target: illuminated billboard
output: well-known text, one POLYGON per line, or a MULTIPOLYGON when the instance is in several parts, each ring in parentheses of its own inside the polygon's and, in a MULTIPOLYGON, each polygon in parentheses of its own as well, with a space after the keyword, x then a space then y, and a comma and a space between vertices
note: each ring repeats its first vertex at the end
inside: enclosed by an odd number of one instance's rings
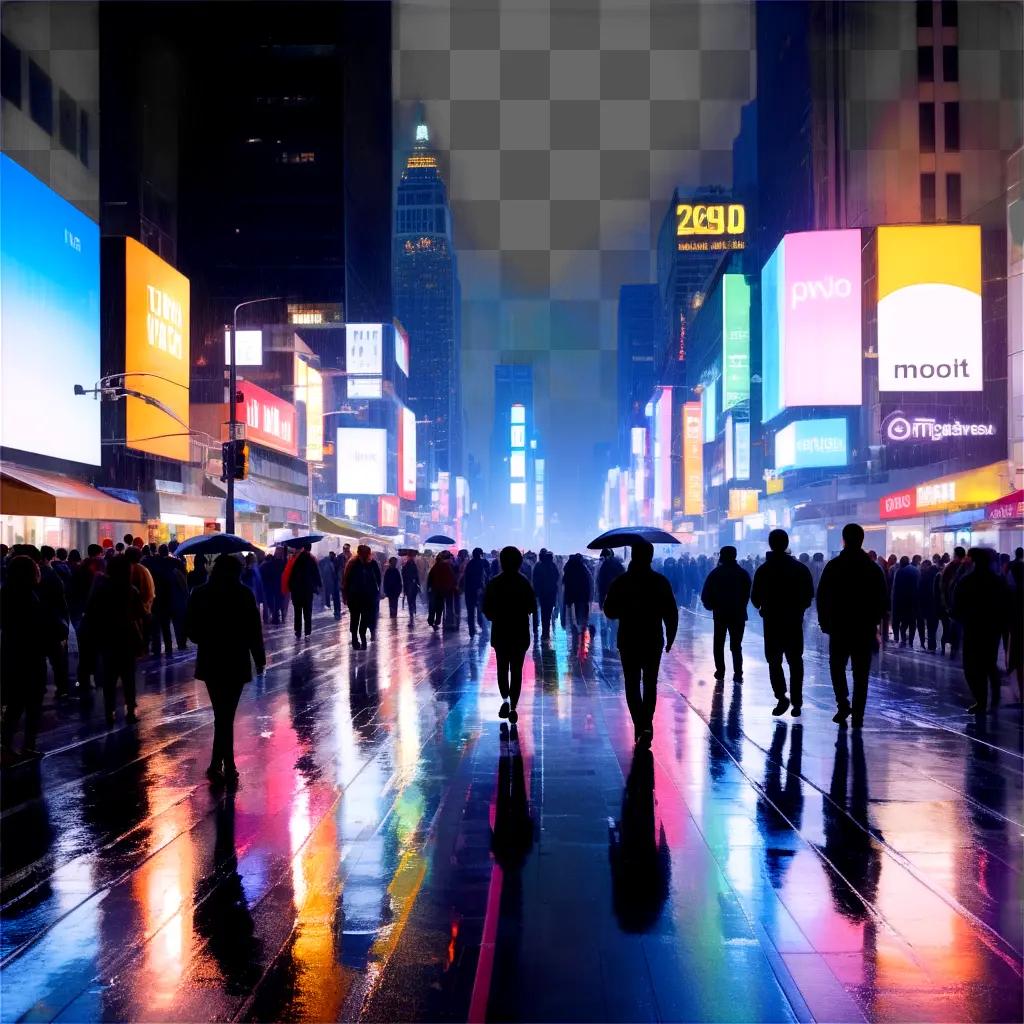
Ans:
POLYGON ((416 498, 417 488, 417 443, 415 414, 408 408, 402 406, 399 419, 399 442, 398 446, 399 462, 399 484, 398 491, 401 498, 412 500, 416 498))
POLYGON ((349 495, 369 495, 378 496, 387 492, 387 430, 380 428, 337 428, 337 493, 349 495))
POLYGON ((324 456, 323 449, 323 382, 321 374, 296 353, 294 367, 296 404, 304 409, 305 437, 304 459, 310 462, 321 462, 324 456))
POLYGON ((381 528, 392 529, 397 529, 399 525, 400 509, 400 504, 398 496, 392 495, 381 495, 378 499, 378 524, 381 528))
POLYGON ((841 417, 792 422, 775 434, 775 472, 799 469, 840 467, 846 466, 849 458, 847 420, 841 417))
POLYGON ((654 407, 653 475, 653 509, 655 518, 660 519, 670 512, 672 498, 671 463, 672 399, 672 390, 667 387, 661 387, 654 407))
POLYGON ((718 377, 704 385, 701 397, 703 428, 703 438, 705 443, 714 442, 717 432, 717 399, 718 377))
POLYGON ((296 410, 293 405, 249 381, 239 381, 237 387, 242 397, 236 412, 237 419, 246 426, 246 438, 249 442, 293 456, 297 454, 296 410))
POLYGON ((396 364, 405 376, 408 377, 410 370, 410 347, 408 334, 403 327, 396 322, 395 325, 395 356, 396 364))
POLYGON ((703 515, 703 446, 700 402, 686 402, 683 407, 683 510, 685 515, 703 515))
POLYGON ((788 408, 818 406, 856 406, 862 403, 862 286, 860 233, 859 229, 794 233, 785 236, 762 270, 762 420, 766 423, 788 408))
POLYGON ((879 499, 879 514, 881 519, 904 518, 921 514, 949 512, 967 508, 979 508, 994 502, 1006 493, 1009 483, 1007 464, 1003 462, 927 481, 917 486, 892 493, 879 499))
POLYGON ((126 399, 126 446, 153 455, 180 461, 189 461, 189 318, 190 288, 188 279, 135 239, 125 238, 125 386, 159 403, 159 407, 134 396, 126 399))
MULTIPOLYGON (((235 366, 262 366, 263 358, 263 335, 261 330, 246 329, 237 331, 235 335, 235 366)), ((231 355, 231 328, 226 328, 225 333, 225 365, 230 365, 231 355)))
POLYGON ((710 251, 741 250, 745 248, 746 213, 744 205, 738 203, 708 202, 700 200, 682 200, 675 205, 677 251, 710 251))
POLYGON ((381 378, 356 378, 348 377, 347 382, 347 397, 351 399, 381 399, 383 391, 381 378))
POLYGON ((967 392, 983 390, 982 353, 981 248, 979 225, 925 225, 877 228, 878 378, 880 392, 967 392))
POLYGON ((750 479, 750 425, 748 420, 734 420, 730 414, 726 419, 724 445, 724 472, 726 481, 745 481, 750 479))
POLYGON ((750 394, 750 286, 742 274, 724 274, 722 281, 722 295, 723 339, 722 364, 723 412, 749 400, 750 394))
POLYGON ((734 489, 729 491, 729 499, 727 519, 738 519, 748 515, 756 514, 759 509, 759 492, 754 489, 734 489))
POLYGON ((4 447, 92 465, 101 463, 100 402, 91 396, 75 396, 74 385, 93 388, 100 376, 100 277, 99 232, 96 224, 5 155, 0 155, 0 388, 0 442, 4 447))
POLYGON ((383 325, 378 323, 372 324, 351 324, 346 324, 346 370, 348 374, 371 375, 380 375, 382 371, 383 325))

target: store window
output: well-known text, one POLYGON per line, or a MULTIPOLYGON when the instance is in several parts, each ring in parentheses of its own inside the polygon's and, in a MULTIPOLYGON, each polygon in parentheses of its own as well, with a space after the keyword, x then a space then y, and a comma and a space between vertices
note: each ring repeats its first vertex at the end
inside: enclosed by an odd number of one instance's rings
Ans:
POLYGON ((931 223, 935 221, 936 209, 936 185, 934 173, 925 173, 920 175, 921 215, 921 220, 925 223, 931 223))
POLYGON ((29 103, 30 116, 35 123, 49 134, 53 134, 53 86, 49 75, 34 61, 30 59, 28 63, 29 103))
POLYGON ((947 152, 960 152, 960 111, 958 102, 944 103, 944 147, 947 152))
POLYGON ((960 222, 962 218, 961 195, 961 175, 956 173, 946 175, 946 193, 947 221, 952 222, 960 222))
POLYGON ((946 82, 959 82, 959 48, 955 45, 945 45, 942 50, 943 80, 946 82))
POLYGON ((933 102, 919 103, 919 131, 920 153, 935 153, 935 106, 933 102))

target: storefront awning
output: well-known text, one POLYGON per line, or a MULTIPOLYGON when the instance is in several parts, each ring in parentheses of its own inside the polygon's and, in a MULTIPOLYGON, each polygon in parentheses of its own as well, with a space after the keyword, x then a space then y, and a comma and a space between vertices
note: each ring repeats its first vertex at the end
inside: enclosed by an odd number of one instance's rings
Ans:
POLYGON ((87 484, 61 474, 4 463, 0 468, 0 513, 8 515, 44 516, 52 518, 124 522, 141 522, 141 506, 137 503, 119 500, 87 484))
POLYGON ((224 518, 224 500, 213 496, 155 491, 158 508, 154 518, 158 517, 167 522, 192 519, 210 521, 224 518))
POLYGON ((1018 522, 1024 520, 1024 489, 1019 489, 1000 498, 986 507, 986 518, 995 523, 1005 523, 1018 522))
POLYGON ((314 516, 314 529, 318 532, 349 538, 353 540, 364 539, 384 545, 393 545, 393 539, 378 536, 369 531, 365 524, 356 523, 327 516, 317 512, 314 516))

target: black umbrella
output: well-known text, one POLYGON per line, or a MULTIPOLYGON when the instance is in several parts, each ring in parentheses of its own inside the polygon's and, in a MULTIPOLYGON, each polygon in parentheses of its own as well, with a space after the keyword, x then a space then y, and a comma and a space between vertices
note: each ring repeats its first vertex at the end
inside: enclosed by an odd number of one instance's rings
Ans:
POLYGON ((434 543, 448 546, 456 543, 455 539, 443 534, 435 534, 426 539, 425 543, 434 543))
POLYGON ((190 538, 179 545, 175 554, 179 556, 203 554, 208 555, 230 554, 246 552, 258 552, 262 550, 242 537, 233 534, 223 533, 211 533, 197 536, 190 538))
POLYGON ((653 545, 662 544, 679 544, 678 539, 671 534, 658 528, 647 526, 630 526, 617 528, 607 531, 596 538, 588 545, 588 549, 599 550, 605 548, 609 548, 629 546, 639 541, 645 541, 653 545))
POLYGON ((307 544, 311 545, 323 540, 324 534, 312 533, 307 535, 287 538, 276 543, 276 546, 295 548, 301 547, 307 544))

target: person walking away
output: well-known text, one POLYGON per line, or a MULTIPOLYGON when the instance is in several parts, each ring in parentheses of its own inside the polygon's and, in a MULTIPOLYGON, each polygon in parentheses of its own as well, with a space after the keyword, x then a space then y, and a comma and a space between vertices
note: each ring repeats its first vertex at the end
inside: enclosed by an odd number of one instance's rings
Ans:
POLYGON ((948 639, 951 659, 955 659, 960 650, 960 626, 953 613, 954 592, 960 576, 967 571, 966 550, 961 546, 955 546, 952 558, 943 569, 939 581, 939 598, 943 627, 943 637, 942 641, 943 653, 948 639))
POLYGON ((420 591, 420 577, 415 557, 411 554, 406 556, 401 570, 402 586, 407 608, 409 612, 409 622, 411 626, 415 619, 417 598, 420 591))
POLYGON ((245 555, 244 562, 240 577, 241 581, 253 594, 258 610, 265 604, 265 597, 262 580, 256 560, 255 554, 251 552, 245 555))
POLYGON ((275 549, 274 553, 262 561, 258 567, 264 593, 263 622, 278 625, 282 620, 282 586, 281 582, 285 561, 280 555, 279 550, 275 549))
POLYGON ((388 559, 388 568, 384 571, 383 582, 383 592, 388 601, 390 618, 397 619, 398 615, 399 599, 402 595, 403 587, 402 577, 397 565, 398 559, 393 556, 388 559))
POLYGON ((803 662, 803 616, 814 600, 813 577, 808 564, 788 554, 789 536, 784 530, 774 529, 769 534, 768 540, 770 549, 763 564, 755 570, 750 600, 763 619, 764 650, 771 684, 777 703, 771 714, 781 716, 792 706, 792 717, 799 717, 802 709, 804 667, 803 662), (784 656, 790 668, 790 682, 788 696, 783 665, 784 656))
POLYGON ((463 570, 462 585, 466 609, 469 636, 474 638, 477 628, 483 628, 484 620, 480 605, 483 590, 487 583, 489 574, 489 567, 483 556, 483 550, 478 547, 473 549, 471 558, 467 561, 463 570))
POLYGON ((541 638, 544 642, 550 639, 553 613, 557 604, 559 585, 559 571, 551 551, 542 548, 539 554, 539 559, 533 574, 533 586, 539 603, 541 626, 541 638))
POLYGON ((427 579, 428 607, 428 623, 436 632, 441 625, 450 596, 456 586, 456 582, 448 551, 441 551, 438 556, 428 574, 427 579))
POLYGON ((530 619, 536 612, 537 599, 531 584, 520 571, 524 558, 517 547, 507 546, 501 550, 499 558, 501 572, 487 583, 483 598, 483 613, 491 623, 491 645, 495 652, 499 690, 502 700, 498 715, 514 724, 518 719, 517 705, 521 694, 523 667, 526 653, 531 645, 531 630, 530 619))
POLYGON ((829 668, 838 710, 832 721, 842 726, 851 715, 853 728, 861 728, 866 707, 870 666, 880 623, 889 610, 889 593, 883 571, 863 550, 864 531, 857 523, 848 523, 842 530, 843 548, 839 555, 828 562, 823 570, 817 593, 817 605, 820 629, 829 636, 829 668), (851 664, 853 683, 852 708, 847 683, 846 662, 851 664))
POLYGON ((565 604, 572 614, 573 633, 581 633, 587 628, 589 620, 589 611, 593 590, 593 581, 581 554, 575 552, 566 562, 562 577, 565 604))
POLYGON ((960 574, 953 596, 953 617, 961 628, 964 676, 974 701, 967 712, 980 715, 1000 704, 1001 678, 997 660, 1000 642, 1011 604, 1011 597, 1006 579, 998 572, 990 549, 970 548, 966 559, 973 568, 960 574))
POLYGON ((318 569, 320 574, 321 584, 321 590, 324 610, 329 610, 331 607, 331 595, 334 588, 335 580, 335 569, 329 553, 318 560, 318 569))
POLYGON ((381 562, 372 552, 370 548, 366 546, 370 556, 369 566, 374 579, 375 588, 369 618, 369 633, 371 641, 376 639, 376 630, 379 616, 383 577, 381 562))
MULTIPOLYGON (((187 583, 185 575, 181 571, 179 561, 170 555, 168 546, 164 544, 159 547, 157 557, 149 559, 149 568, 155 588, 155 600, 152 606, 152 651, 155 656, 161 655, 161 641, 168 655, 172 650, 172 624, 175 630, 178 650, 186 650, 187 638, 182 614, 187 598, 187 583)), ((129 559, 133 557, 129 551, 123 556, 129 559)), ((145 596, 139 591, 145 606, 145 596)))
POLYGON ((67 601, 67 593, 63 578, 52 565, 56 550, 45 544, 39 551, 38 563, 40 576, 38 592, 46 611, 63 626, 52 638, 46 655, 52 669, 57 699, 66 699, 71 697, 68 646, 70 617, 67 601))
POLYGON ((343 581, 343 598, 349 610, 352 645, 354 649, 367 649, 367 632, 371 628, 374 605, 380 599, 376 579, 374 574, 370 548, 365 545, 358 545, 356 554, 346 565, 343 581))
MULTIPOLYGON (((603 614, 605 601, 612 582, 626 571, 621 561, 616 557, 611 549, 607 548, 601 550, 599 567, 597 573, 596 586, 599 609, 603 614)), ((608 624, 608 650, 615 650, 617 632, 616 621, 604 615, 603 622, 608 624)), ((664 574, 672 589, 674 598, 676 594, 673 577, 678 571, 674 560, 672 560, 671 571, 664 574)))
POLYGON ((265 671, 266 659, 260 615, 253 592, 241 582, 241 565, 235 556, 223 554, 215 562, 208 583, 196 588, 190 596, 187 611, 187 634, 197 646, 195 676, 206 684, 214 714, 214 731, 210 765, 206 773, 211 782, 224 781, 233 786, 237 783, 238 775, 234 754, 234 719, 243 688, 252 679, 254 663, 258 675, 265 671))
POLYGON ((296 640, 304 633, 307 638, 311 635, 313 602, 315 594, 321 589, 321 581, 318 566, 311 553, 311 545, 307 543, 301 546, 288 570, 287 587, 294 609, 294 629, 296 640))
POLYGON ((633 723, 635 742, 649 746, 653 738, 653 719, 656 707, 657 684, 662 652, 669 653, 674 642, 678 626, 678 609, 669 581, 652 569, 654 547, 646 541, 639 541, 632 546, 632 555, 628 568, 613 580, 604 601, 604 614, 619 623, 617 643, 623 674, 627 705, 633 723))
POLYGON ((138 722, 136 707, 136 659, 146 650, 145 617, 140 594, 131 581, 131 562, 122 554, 108 561, 106 575, 97 579, 87 606, 84 623, 97 657, 98 675, 103 691, 107 726, 114 726, 118 680, 122 686, 126 723, 138 722))
POLYGON ((341 581, 344 569, 344 563, 338 556, 336 552, 332 550, 329 554, 333 574, 331 578, 331 586, 330 597, 333 608, 335 620, 340 620, 342 615, 341 608, 341 581))
POLYGON ((918 593, 920 581, 920 572, 906 555, 900 559, 899 566, 893 575, 892 588, 892 616, 894 631, 900 647, 912 647, 918 616, 918 593))
POLYGON ((708 573, 701 591, 701 601, 705 608, 712 612, 714 621, 713 646, 716 679, 724 679, 726 671, 724 651, 727 634, 734 668, 733 680, 739 682, 743 677, 742 641, 747 619, 747 607, 750 597, 751 577, 736 561, 737 552, 734 546, 728 545, 721 548, 718 565, 708 573))
POLYGON ((0 677, 3 681, 3 715, 0 727, 0 765, 9 766, 27 758, 36 759, 42 756, 35 747, 41 717, 47 677, 46 652, 60 639, 61 631, 59 621, 38 595, 39 567, 30 556, 9 554, 6 558, 4 582, 0 592, 0 677), (24 719, 22 750, 14 748, 14 740, 22 719, 24 719))
POLYGON ((931 559, 924 559, 921 564, 917 598, 918 616, 918 629, 921 639, 922 648, 926 647, 929 652, 934 653, 937 647, 938 612, 936 602, 935 585, 937 570, 931 559))

